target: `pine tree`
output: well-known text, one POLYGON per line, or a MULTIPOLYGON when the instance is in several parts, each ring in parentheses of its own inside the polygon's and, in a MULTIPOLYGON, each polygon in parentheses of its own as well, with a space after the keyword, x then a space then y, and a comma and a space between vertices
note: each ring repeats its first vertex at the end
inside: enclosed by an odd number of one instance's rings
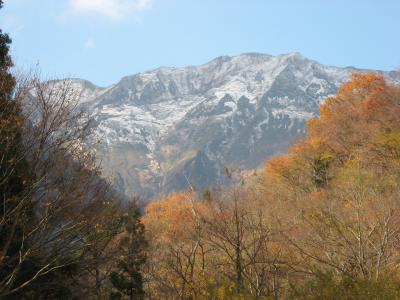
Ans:
POLYGON ((125 294, 130 300, 139 300, 144 299, 143 280, 141 269, 146 260, 146 255, 145 251, 147 244, 144 234, 144 226, 140 220, 140 215, 136 208, 124 217, 125 231, 122 235, 119 241, 119 249, 121 254, 118 260, 118 271, 111 273, 110 279, 113 286, 116 291, 112 293, 111 299, 122 299, 125 294))
MULTIPOLYGON (((0 103, 3 107, 5 100, 10 100, 13 91, 15 86, 15 79, 10 72, 10 69, 13 65, 11 58, 9 54, 9 47, 12 41, 10 37, 0 29, 0 88, 0 103)), ((0 10, 4 3, 0 0, 0 10)))
MULTIPOLYGON (((25 224, 29 223, 32 212, 31 205, 26 202, 21 202, 21 198, 29 181, 29 176, 23 148, 21 129, 23 122, 23 118, 21 114, 19 105, 13 98, 16 81, 11 72, 13 64, 9 52, 9 47, 11 43, 10 37, 0 29, 0 194, 1 204, 0 213, 2 217, 0 225, 0 294, 11 287, 7 285, 7 281, 18 263, 18 258, 19 250, 24 247, 23 236, 25 224), (12 215, 9 213, 17 211, 19 212, 12 215)), ((4 3, 0 1, 0 10, 4 3)), ((19 272, 12 278, 16 278, 19 272)))

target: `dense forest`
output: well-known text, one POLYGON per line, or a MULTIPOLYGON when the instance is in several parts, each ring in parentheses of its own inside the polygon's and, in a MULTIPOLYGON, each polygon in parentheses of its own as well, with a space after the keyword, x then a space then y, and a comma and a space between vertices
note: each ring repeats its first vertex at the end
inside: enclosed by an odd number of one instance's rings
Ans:
POLYGON ((382 75, 373 73, 356 74, 320 107, 320 116, 309 120, 307 136, 293 145, 286 154, 267 161, 264 168, 251 175, 225 170, 230 186, 214 186, 204 191, 190 190, 165 196, 140 210, 135 199, 126 202, 101 175, 94 152, 87 148, 85 142, 92 132, 91 119, 78 107, 80 96, 68 81, 41 81, 38 74, 18 75, 12 73, 13 64, 9 52, 11 38, 0 30, 0 299, 350 299, 400 299, 400 87, 387 82, 382 75))
POLYGON ((176 193, 149 205, 143 218, 149 243, 148 261, 144 270, 146 292, 153 299, 400 299, 399 256, 400 220, 399 216, 400 166, 400 88, 389 83, 379 74, 353 74, 352 79, 341 87, 336 96, 328 99, 321 107, 320 117, 309 120, 307 137, 297 143, 284 155, 268 161, 263 172, 246 179, 238 177, 232 186, 207 191, 201 199, 193 193, 176 193))

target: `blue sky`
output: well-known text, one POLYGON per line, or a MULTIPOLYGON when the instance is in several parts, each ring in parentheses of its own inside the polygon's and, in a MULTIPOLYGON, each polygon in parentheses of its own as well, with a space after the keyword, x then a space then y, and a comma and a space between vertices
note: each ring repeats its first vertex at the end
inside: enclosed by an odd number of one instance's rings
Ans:
POLYGON ((398 69, 400 65, 400 0, 211 0, 5 0, 5 6, 0 12, 0 28, 8 32, 13 39, 12 52, 16 65, 20 68, 29 69, 39 63, 42 73, 49 77, 78 77, 87 79, 96 84, 104 86, 117 82, 121 77, 161 66, 181 66, 202 64, 220 55, 235 55, 245 52, 261 52, 275 55, 297 51, 324 64, 386 70, 398 69))

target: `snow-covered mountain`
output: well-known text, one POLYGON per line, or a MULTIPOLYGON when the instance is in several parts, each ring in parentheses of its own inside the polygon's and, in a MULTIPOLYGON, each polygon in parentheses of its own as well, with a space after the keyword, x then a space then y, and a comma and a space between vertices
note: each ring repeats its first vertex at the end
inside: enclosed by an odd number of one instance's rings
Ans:
MULTIPOLYGON (((348 79, 354 68, 341 68, 322 65, 297 53, 276 56, 254 53, 248 53, 233 57, 219 57, 203 65, 180 68, 161 68, 125 77, 119 83, 107 88, 99 88, 86 81, 75 79, 74 86, 83 92, 82 103, 91 113, 96 121, 95 135, 101 142, 96 146, 106 175, 113 177, 118 188, 129 195, 145 195, 151 198, 170 191, 187 189, 190 184, 200 190, 213 183, 224 182, 224 166, 245 169, 257 167, 270 157, 284 151, 297 138, 305 133, 305 124, 307 119, 318 114, 319 106, 326 96, 334 95, 339 85, 348 79)), ((395 74, 387 73, 389 77, 395 74)))

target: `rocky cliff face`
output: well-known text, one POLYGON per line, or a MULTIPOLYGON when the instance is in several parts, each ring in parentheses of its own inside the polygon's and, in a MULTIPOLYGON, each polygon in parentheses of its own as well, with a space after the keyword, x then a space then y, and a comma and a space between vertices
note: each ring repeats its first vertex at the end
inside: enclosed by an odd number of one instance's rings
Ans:
POLYGON ((200 190, 211 184, 225 181, 223 171, 225 166, 245 169, 257 167, 270 157, 286 150, 291 143, 305 133, 305 124, 307 119, 318 114, 319 106, 327 96, 335 94, 339 85, 348 79, 355 69, 325 66, 304 57, 297 53, 275 56, 253 53, 232 57, 219 57, 201 66, 180 68, 161 68, 123 78, 119 83, 105 89, 96 87, 86 81, 74 80, 75 87, 83 92, 82 105, 89 110, 96 122, 95 135, 101 142, 95 145, 106 175, 113 177, 117 187, 129 195, 144 195, 150 198, 175 190, 187 189, 190 184, 200 190))

